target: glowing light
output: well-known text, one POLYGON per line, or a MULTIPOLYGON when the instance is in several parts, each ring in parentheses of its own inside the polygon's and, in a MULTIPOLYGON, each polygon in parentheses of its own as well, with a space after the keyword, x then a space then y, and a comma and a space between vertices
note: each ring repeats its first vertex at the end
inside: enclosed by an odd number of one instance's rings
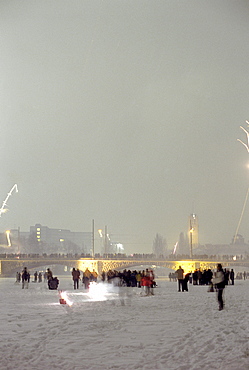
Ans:
POLYGON ((99 229, 98 232, 99 232, 99 236, 102 238, 103 237, 102 230, 103 229, 99 229))
POLYGON ((123 251, 124 249, 123 244, 119 243, 117 243, 116 247, 117 245, 117 248, 118 251, 123 251))
POLYGON ((9 198, 12 194, 12 193, 15 189, 17 194, 18 191, 17 184, 15 184, 7 195, 7 196, 3 202, 2 207, 0 209, 0 218, 3 212, 4 214, 6 211, 5 207, 6 207, 7 202, 9 198))
POLYGON ((76 306, 79 304, 83 304, 89 302, 105 301, 110 300, 123 299, 125 294, 122 290, 118 285, 119 282, 113 281, 112 284, 102 283, 91 282, 89 288, 88 292, 79 292, 63 291, 59 291, 59 300, 60 304, 66 305, 70 307, 72 306, 76 306))
POLYGON ((6 234, 8 245, 8 247, 11 247, 10 233, 10 230, 8 230, 7 229, 6 234))
POLYGON ((237 257, 236 259, 236 256, 233 256, 233 260, 236 261, 237 257))
POLYGON ((68 306, 72 306, 73 304, 72 300, 71 302, 70 299, 68 297, 67 293, 65 291, 61 291, 59 292, 60 298, 60 299, 64 300, 68 306))
POLYGON ((107 300, 106 293, 107 295, 107 288, 105 284, 98 284, 95 282, 91 282, 89 288, 89 296, 92 300, 97 301, 102 301, 107 300))
POLYGON ((175 254, 176 253, 176 249, 178 245, 178 243, 177 241, 174 247, 173 254, 175 254))

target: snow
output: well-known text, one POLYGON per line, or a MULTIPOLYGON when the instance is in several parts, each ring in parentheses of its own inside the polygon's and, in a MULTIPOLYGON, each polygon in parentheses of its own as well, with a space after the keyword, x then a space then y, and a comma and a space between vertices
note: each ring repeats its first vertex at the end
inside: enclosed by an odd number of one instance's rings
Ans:
POLYGON ((207 286, 189 286, 189 292, 177 292, 177 282, 170 282, 165 278, 157 279, 158 287, 154 288, 155 296, 141 296, 139 288, 121 288, 121 297, 113 287, 106 295, 105 300, 96 301, 86 293, 81 284, 79 290, 73 291, 71 276, 59 276, 60 282, 59 289, 65 290, 73 303, 72 307, 60 304, 58 291, 48 289, 46 283, 29 283, 29 289, 22 289, 21 284, 15 283, 15 278, 0 278, 1 310, 1 369, 18 370, 70 369, 77 370, 87 369, 98 370, 116 369, 120 370, 135 369, 191 370, 198 369, 231 369, 241 370, 249 369, 249 332, 248 327, 249 307, 248 280, 235 280, 235 285, 226 287, 224 292, 225 300, 225 309, 219 312, 216 293, 208 292, 207 286))

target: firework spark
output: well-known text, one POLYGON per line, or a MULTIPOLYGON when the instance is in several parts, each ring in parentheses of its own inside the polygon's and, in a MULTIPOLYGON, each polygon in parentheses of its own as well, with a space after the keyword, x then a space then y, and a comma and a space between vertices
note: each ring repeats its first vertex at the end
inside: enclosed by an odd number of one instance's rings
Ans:
MULTIPOLYGON (((233 241, 233 245, 236 241, 238 233, 241 223, 244 213, 248 198, 249 192, 249 187, 248 187, 245 199, 242 210, 238 224, 234 237, 233 241)), ((237 139, 247 150, 248 153, 249 151, 249 133, 244 127, 240 126, 241 129, 246 133, 247 137, 247 143, 245 143, 239 139, 237 139)), ((249 121, 247 121, 246 122, 249 126, 249 121)))
POLYGON ((9 198, 12 194, 12 193, 15 189, 17 193, 18 191, 17 184, 15 184, 11 189, 9 193, 8 192, 7 196, 3 202, 2 207, 0 209, 0 218, 3 212, 4 214, 6 210, 5 208, 7 204, 7 202, 9 198))

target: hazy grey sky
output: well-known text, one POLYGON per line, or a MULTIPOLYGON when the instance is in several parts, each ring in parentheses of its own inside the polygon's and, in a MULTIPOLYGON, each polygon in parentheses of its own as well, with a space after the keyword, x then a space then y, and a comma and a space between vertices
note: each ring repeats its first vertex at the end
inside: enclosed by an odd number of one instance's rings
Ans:
MULTIPOLYGON (((18 183, 19 193, 13 194, 8 203, 9 211, 0 218, 0 231, 20 226, 21 231, 28 231, 30 226, 38 223, 53 228, 66 228, 75 231, 91 231, 93 218, 97 229, 107 227, 114 240, 123 242, 127 252, 151 252, 152 242, 157 232, 163 235, 172 249, 181 232, 187 232, 189 214, 195 212, 199 219, 199 243, 230 243, 237 227, 249 183, 249 154, 236 138, 246 141, 246 135, 238 126, 247 127, 245 120, 249 118, 249 1, 200 0, 112 1, 1 0, 0 5, 0 40, 1 162, 0 199, 1 203, 13 185, 18 183)), ((249 204, 238 231, 248 240, 249 204)))

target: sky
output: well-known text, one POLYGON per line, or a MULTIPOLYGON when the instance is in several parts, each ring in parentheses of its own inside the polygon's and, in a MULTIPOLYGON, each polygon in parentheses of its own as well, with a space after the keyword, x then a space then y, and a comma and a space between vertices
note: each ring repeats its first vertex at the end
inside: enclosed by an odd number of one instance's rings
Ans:
MULTIPOLYGON (((134 1, 33 1, 1 0, 0 5, 0 115, 1 135, 0 158, 1 164, 0 197, 3 201, 14 184, 18 185, 19 193, 13 193, 8 201, 8 211, 0 218, 0 231, 20 227, 20 231, 29 231, 30 226, 39 223, 50 228, 60 228, 75 231, 91 231, 93 218, 96 230, 107 228, 112 240, 122 242, 127 253, 150 253, 157 232, 166 239, 169 249, 173 248, 181 232, 188 233, 190 213, 196 213, 199 221, 199 243, 204 244, 230 244, 237 228, 249 184, 248 151, 237 139, 247 142, 246 134, 239 126, 249 129, 246 121, 249 117, 249 68, 248 20, 249 6, 248 1, 182 1, 134 1)), ((245 240, 249 240, 248 224, 249 206, 245 210, 239 229, 245 240)))

